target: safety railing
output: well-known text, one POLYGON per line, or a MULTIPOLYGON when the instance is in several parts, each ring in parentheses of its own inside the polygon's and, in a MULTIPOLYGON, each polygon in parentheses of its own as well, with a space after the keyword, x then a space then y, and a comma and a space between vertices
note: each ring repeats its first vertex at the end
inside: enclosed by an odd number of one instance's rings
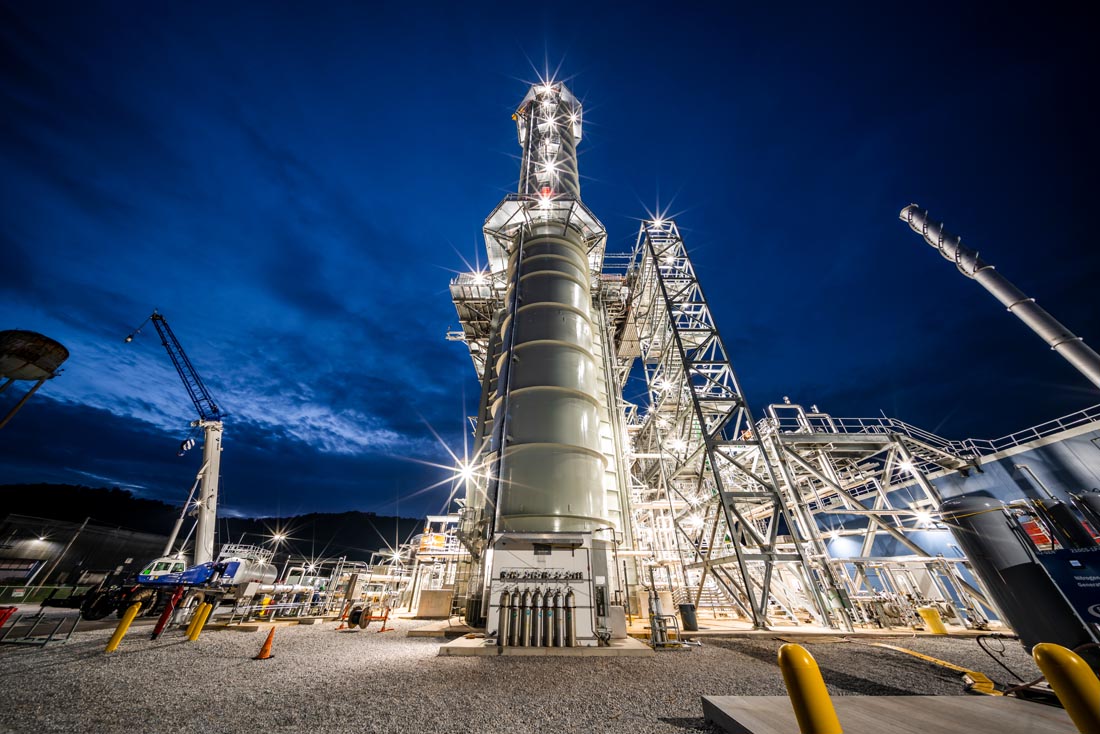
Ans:
POLYGON ((1100 421, 1100 404, 996 439, 967 439, 952 441, 894 418, 838 418, 823 414, 783 415, 777 419, 767 417, 757 421, 757 430, 764 436, 775 433, 814 434, 818 433, 837 434, 901 434, 952 454, 963 457, 974 455, 983 456, 1002 451, 1073 428, 1100 421))

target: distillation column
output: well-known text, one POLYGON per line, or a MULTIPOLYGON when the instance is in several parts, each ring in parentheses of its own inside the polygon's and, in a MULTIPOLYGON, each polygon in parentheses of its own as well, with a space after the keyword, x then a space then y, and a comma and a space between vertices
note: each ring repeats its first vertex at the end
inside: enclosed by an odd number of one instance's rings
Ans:
POLYGON ((600 267, 604 228, 581 203, 576 151, 581 129, 581 105, 563 84, 555 83, 533 86, 514 116, 523 152, 518 193, 507 197, 486 222, 487 241, 498 243, 506 257, 504 308, 498 319, 499 350, 488 376, 495 384, 490 397, 492 430, 486 461, 488 472, 485 513, 492 513, 490 547, 482 572, 488 634, 500 633, 501 644, 595 645, 596 631, 606 623, 613 534, 604 483, 608 460, 601 448, 601 409, 600 365, 594 353, 593 270, 600 267), (515 635, 515 630, 498 630, 502 600, 509 600, 519 619, 540 615, 551 599, 562 599, 570 627, 560 636, 515 635), (540 610, 527 609, 528 600, 543 599, 540 610))

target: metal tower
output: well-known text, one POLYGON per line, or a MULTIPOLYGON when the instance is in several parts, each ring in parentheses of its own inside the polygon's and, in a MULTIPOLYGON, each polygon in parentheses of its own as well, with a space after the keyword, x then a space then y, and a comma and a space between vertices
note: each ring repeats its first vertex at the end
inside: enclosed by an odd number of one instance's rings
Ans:
POLYGON ((466 342, 483 386, 475 433, 478 450, 465 478, 467 484, 460 533, 474 560, 467 595, 467 616, 472 620, 487 617, 490 634, 495 633, 501 594, 566 594, 576 606, 576 644, 596 644, 596 633, 607 624, 608 606, 626 593, 615 554, 625 545, 627 483, 619 396, 609 346, 608 321, 599 297, 606 230, 581 201, 576 146, 582 135, 582 105, 562 83, 533 85, 513 116, 523 153, 517 193, 506 196, 483 224, 489 269, 456 277, 450 286, 463 330, 449 337, 466 342), (545 569, 534 584, 509 583, 513 571, 530 566, 545 569), (558 589, 553 579, 580 574, 579 582, 558 589))

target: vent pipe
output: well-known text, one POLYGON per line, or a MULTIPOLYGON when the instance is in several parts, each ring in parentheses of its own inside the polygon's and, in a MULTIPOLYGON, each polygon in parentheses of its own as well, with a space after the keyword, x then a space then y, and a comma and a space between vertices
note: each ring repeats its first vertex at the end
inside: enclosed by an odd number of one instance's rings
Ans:
POLYGON ((926 210, 913 203, 901 210, 899 218, 906 222, 946 259, 955 263, 961 273, 979 283, 1050 346, 1100 389, 1100 355, 1088 346, 1078 337, 996 271, 994 267, 981 259, 978 252, 963 245, 959 237, 948 232, 942 224, 931 220, 926 210))

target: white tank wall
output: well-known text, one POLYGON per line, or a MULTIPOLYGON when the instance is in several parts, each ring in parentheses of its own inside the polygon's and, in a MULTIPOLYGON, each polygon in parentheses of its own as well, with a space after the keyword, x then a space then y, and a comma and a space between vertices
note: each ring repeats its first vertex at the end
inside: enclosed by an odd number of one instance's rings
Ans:
POLYGON ((522 262, 513 254, 509 267, 520 269, 514 314, 502 324, 502 337, 512 331, 512 348, 498 359, 498 375, 507 366, 511 371, 508 386, 500 385, 493 408, 494 417, 506 406, 505 435, 499 470, 498 531, 554 532, 589 531, 609 525, 604 478, 606 465, 601 438, 600 364, 595 354, 587 255, 578 234, 557 224, 536 225, 522 244, 522 262))

